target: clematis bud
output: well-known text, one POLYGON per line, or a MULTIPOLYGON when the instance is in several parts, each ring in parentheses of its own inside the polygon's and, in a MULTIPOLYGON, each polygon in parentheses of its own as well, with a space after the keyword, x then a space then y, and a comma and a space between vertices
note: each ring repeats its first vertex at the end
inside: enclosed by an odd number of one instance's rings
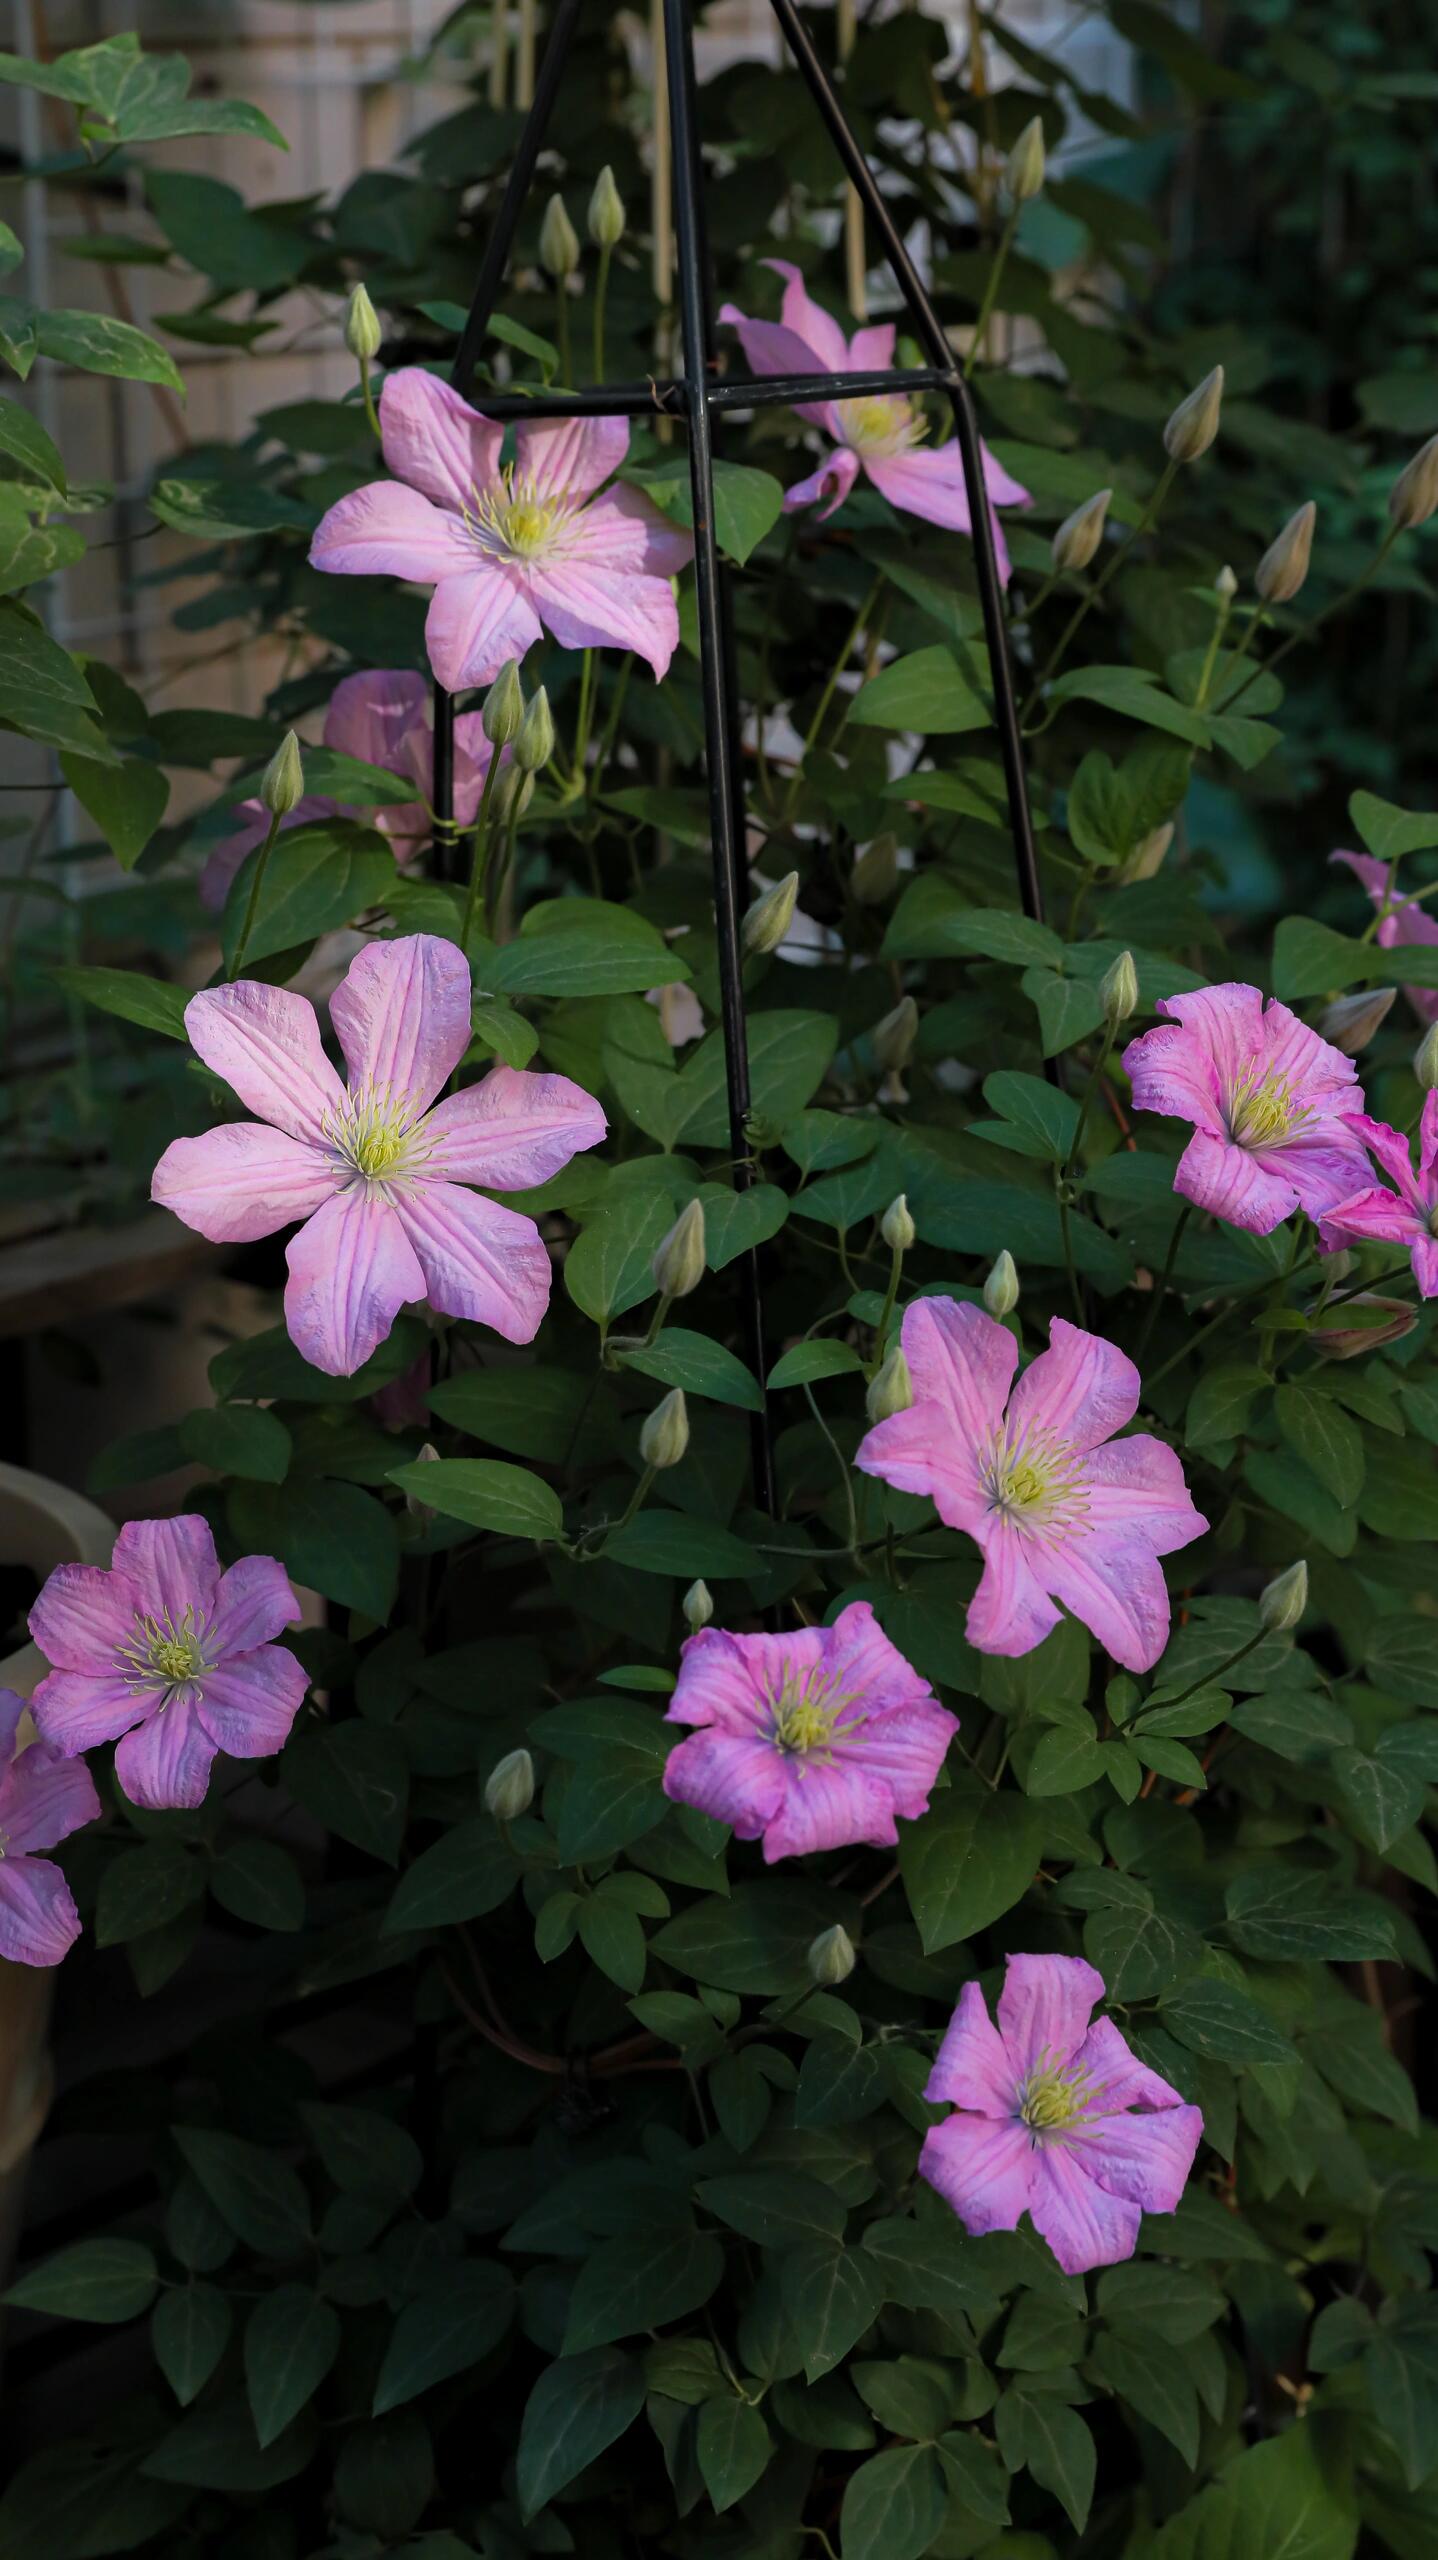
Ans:
POLYGON ((1254 587, 1264 605, 1288 603, 1300 591, 1308 576, 1316 517, 1316 505, 1310 500, 1293 514, 1263 556, 1255 573, 1254 587))
POLYGON ((501 823, 518 822, 528 807, 534 793, 535 781, 532 773, 523 772, 517 764, 510 764, 501 769, 493 788, 491 806, 494 815, 501 823))
POLYGON ((918 1030, 918 1008, 913 996, 905 996, 896 1007, 875 1025, 870 1036, 875 1055, 881 1067, 890 1073, 902 1070, 912 1055, 918 1030))
POLYGON ((657 1248, 652 1261, 653 1276, 661 1295, 671 1300, 687 1296, 699 1283, 705 1271, 707 1248, 705 1213, 702 1202, 696 1198, 687 1203, 657 1248))
POLYGON ((774 886, 760 895, 748 908, 741 926, 743 949, 751 957, 767 956, 777 950, 788 932, 795 912, 799 882, 797 871, 791 871, 774 886))
POLYGON ((820 1933, 812 1942, 808 1951, 808 1967, 815 1984, 827 1988, 836 1988, 853 1974, 857 1960, 853 1943, 842 1926, 836 1924, 820 1933))
POLYGON ((1438 1021, 1430 1025, 1414 1054, 1413 1071, 1420 1088, 1429 1093, 1438 1088, 1438 1021))
POLYGON ((880 1232, 883 1239, 893 1253, 901 1255, 911 1249, 916 1239, 916 1228, 904 1194, 900 1194, 892 1202, 881 1220, 880 1232))
POLYGON ((579 242, 560 195, 556 192, 550 199, 542 222, 539 243, 540 260, 547 272, 559 282, 566 278, 578 267, 580 253, 579 242))
POLYGON ((1119 884, 1127 885, 1153 877, 1160 869, 1175 833, 1174 822, 1168 821, 1157 827, 1139 841, 1117 873, 1119 884))
POLYGON ((1359 992, 1337 999, 1325 1010, 1316 1027, 1320 1036, 1347 1056, 1356 1057, 1381 1026, 1395 1002, 1397 989, 1389 986, 1359 992))
POLYGON ((591 242, 599 248, 612 250, 622 238, 626 227, 625 209, 610 166, 606 164, 600 172, 590 198, 587 217, 587 226, 591 242))
POLYGON ((548 763, 553 753, 555 738, 554 723, 545 687, 540 685, 527 708, 515 739, 514 751, 515 761, 523 771, 530 774, 537 773, 548 763))
POLYGON ((874 838, 856 858, 850 877, 852 894, 858 904, 876 906, 885 902, 892 894, 899 877, 898 842, 892 831, 874 838))
POLYGON ((488 691, 481 715, 484 734, 493 746, 501 748, 512 744, 517 737, 524 717, 525 708, 518 661, 513 660, 506 663, 488 691))
POLYGON ((866 1389, 866 1410, 869 1421, 876 1424, 909 1409, 915 1401, 911 1372, 902 1346, 896 1342, 890 1350, 866 1389))
POLYGON ((1224 386, 1224 369, 1221 365, 1214 368, 1173 411, 1164 430, 1164 447, 1171 460, 1183 466, 1200 459, 1213 443, 1218 431, 1224 386))
POLYGON ((1004 1318, 1016 1309, 1020 1294, 1019 1276, 1013 1257, 1007 1249, 1002 1249, 983 1284, 983 1302, 989 1314, 996 1319, 1004 1318))
POLYGON ((691 1632, 697 1633, 712 1621, 714 1614, 714 1603, 707 1585, 701 1578, 691 1584, 682 1601, 682 1612, 691 1632))
POLYGON ((1239 582, 1236 574, 1231 566, 1225 565, 1219 572, 1214 582, 1214 591, 1224 606, 1230 605, 1238 594, 1239 582))
POLYGON ((1411 1303, 1371 1292, 1360 1292, 1351 1298, 1344 1309, 1331 1321, 1311 1326, 1305 1338, 1310 1347, 1331 1359, 1348 1359, 1402 1340, 1415 1329, 1419 1319, 1418 1310, 1411 1303))
MULTIPOLYGON (((405 1511, 422 1525, 427 1527, 437 1516, 435 1509, 412 1490, 407 1490, 404 1495, 405 1511)), ((418 1449, 415 1464, 428 1464, 439 1462, 439 1453, 435 1445, 427 1441, 418 1449)))
POLYGON ((1113 493, 1112 488, 1102 488, 1066 517, 1052 538, 1051 555, 1054 571, 1062 573, 1081 571, 1089 566, 1100 546, 1113 493))
POLYGON ((483 1789, 483 1801, 487 1811, 501 1822, 511 1822, 520 1818, 530 1809, 535 1793, 535 1774, 531 1754, 522 1746, 505 1755, 492 1769, 483 1789))
POLYGON ((1259 1596, 1258 1608, 1261 1625, 1266 1633, 1288 1633, 1299 1625, 1307 1605, 1309 1580, 1306 1560, 1301 1559, 1266 1585, 1259 1596))
POLYGON ((1397 478, 1390 493, 1387 507, 1391 521, 1398 530, 1410 530, 1424 524, 1438 508, 1438 433, 1429 438, 1397 478))
POLYGON ((1114 1030, 1137 1010, 1140 997, 1136 968, 1131 953, 1126 950, 1119 954, 1101 979, 1098 991, 1106 1022, 1114 1030))
POLYGON ((1045 147, 1041 119, 1036 115, 1027 123, 1010 152, 1005 169, 1005 183, 1009 197, 1015 205, 1021 205, 1037 197, 1043 188, 1045 176, 1045 147))
POLYGON ((645 1467, 658 1470, 670 1468, 682 1460, 689 1444, 690 1432, 685 1395, 681 1388, 670 1390, 646 1418, 639 1436, 639 1452, 645 1467))
POLYGON ((304 794, 304 775, 299 743, 292 728, 287 733, 266 768, 259 786, 259 796, 266 810, 276 819, 282 819, 292 813, 304 794))
POLYGON ((382 328, 364 283, 356 283, 352 289, 347 309, 343 335, 346 348, 361 364, 368 364, 378 353, 382 340, 382 328))

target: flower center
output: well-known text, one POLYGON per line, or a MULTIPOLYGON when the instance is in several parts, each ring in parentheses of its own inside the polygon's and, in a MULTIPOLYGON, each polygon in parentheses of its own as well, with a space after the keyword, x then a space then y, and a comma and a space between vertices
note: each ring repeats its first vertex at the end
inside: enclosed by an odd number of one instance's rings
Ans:
POLYGON ((203 1633, 192 1604, 187 1607, 178 1623, 170 1616, 145 1615, 137 1618, 131 1643, 121 1647, 118 1655, 130 1686, 152 1688, 158 1681, 169 1693, 197 1684, 211 1666, 204 1651, 203 1633))
POLYGON ((772 1703, 773 1739, 777 1749, 801 1757, 831 1752, 835 1744, 865 1720, 863 1713, 843 1717, 840 1711, 854 1704, 851 1694, 840 1690, 818 1669, 809 1667, 787 1672, 772 1703))
POLYGON ((994 1445, 983 1477, 991 1506, 1016 1525, 1044 1528, 1069 1526, 1087 1510, 1087 1496, 1073 1451, 1054 1435, 1033 1430, 1014 1440, 1006 1432, 994 1445))
POLYGON ((837 414, 843 430, 843 441, 854 451, 882 456, 900 453, 921 442, 927 431, 925 420, 915 415, 910 401, 901 395, 866 395, 837 403, 837 414))
POLYGON ((575 503, 564 496, 542 495, 532 478, 517 478, 511 465, 484 492, 471 491, 471 505, 463 510, 463 520, 470 533, 488 553, 498 549, 516 558, 531 559, 545 551, 574 509, 575 503))
POLYGON ((1229 1096, 1228 1115, 1231 1142, 1252 1150, 1272 1146, 1295 1134, 1311 1114, 1295 1101, 1291 1077, 1278 1070, 1261 1071, 1254 1068, 1239 1079, 1229 1096))
POLYGON ((1019 2089, 1019 2111, 1021 2120, 1034 2136, 1071 2130, 1081 2122, 1095 2094, 1090 2075, 1074 2063, 1058 2064, 1047 2061, 1042 2054, 1019 2089))
POLYGON ((325 1116, 322 1132, 335 1153, 364 1181, 380 1187, 390 1177, 407 1170, 414 1151, 414 1135, 402 1104, 389 1092, 366 1086, 350 1096, 343 1107, 325 1116))

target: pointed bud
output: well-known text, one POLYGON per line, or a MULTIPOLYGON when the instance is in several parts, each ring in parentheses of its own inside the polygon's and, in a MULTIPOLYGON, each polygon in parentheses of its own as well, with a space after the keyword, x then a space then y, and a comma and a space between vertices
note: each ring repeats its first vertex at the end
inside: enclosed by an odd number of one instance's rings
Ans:
POLYGON ((983 1285, 983 1302, 989 1314, 996 1319, 1003 1319, 1017 1307, 1020 1293, 1019 1275, 1011 1253, 1006 1248, 998 1255, 983 1285))
POLYGON ((1438 1021, 1434 1021, 1426 1031, 1414 1054, 1413 1071, 1420 1088, 1426 1093, 1438 1089, 1438 1021))
POLYGON ((304 795, 304 775, 299 743, 292 728, 287 733, 266 768, 259 785, 259 796, 266 810, 275 818, 282 819, 291 814, 304 795))
POLYGON ((1238 594, 1239 582, 1236 574, 1231 566, 1226 565, 1221 568, 1214 581, 1214 592, 1225 607, 1230 605, 1238 594))
POLYGON ((911 1371, 901 1344, 894 1343, 866 1389, 866 1411, 871 1424, 879 1423, 909 1409, 915 1401, 911 1371))
POLYGON ((1327 1007, 1316 1026, 1319 1036, 1348 1056, 1356 1057, 1380 1028, 1396 1000, 1397 988, 1391 986, 1361 991, 1337 999, 1327 1007))
MULTIPOLYGON (((412 1490, 405 1490, 404 1501, 406 1512, 424 1527, 429 1526, 437 1516, 435 1509, 412 1490)), ((429 1464, 439 1462, 439 1453, 435 1445, 427 1441, 418 1450, 414 1464, 429 1464)))
POLYGON ((662 1470, 676 1465, 684 1458, 689 1442, 690 1432, 685 1395, 682 1389, 671 1389, 646 1418, 639 1436, 639 1452, 645 1467, 662 1470))
POLYGON ((1410 530, 1424 524, 1438 508, 1438 434, 1434 434, 1422 447, 1395 481, 1389 496, 1388 511, 1393 525, 1400 530, 1410 530))
POLYGON ((905 996, 896 1007, 875 1025, 870 1035, 875 1056, 881 1068, 889 1072, 898 1072, 908 1063, 915 1045, 919 1020, 917 1004, 912 996, 905 996))
POLYGON ((1176 833, 1174 823, 1169 821, 1156 828, 1140 840, 1117 873, 1119 884, 1127 885, 1154 877, 1159 870, 1176 833))
POLYGON ((514 748, 515 761, 524 772, 534 775, 547 765, 553 753, 555 738, 554 722, 545 687, 540 685, 528 706, 516 737, 514 748))
POLYGON ((535 1795, 535 1774, 532 1758, 528 1750, 522 1747, 509 1752, 494 1766, 484 1786, 483 1799, 486 1810, 499 1822, 511 1822, 520 1818, 529 1810, 535 1795))
POLYGON ((1037 197, 1042 190, 1045 178, 1045 148, 1042 124, 1039 116, 1034 116, 1025 126, 1009 154, 1004 173, 1007 191, 1012 204, 1021 205, 1037 197))
POLYGON ((1415 1329, 1419 1319, 1418 1310, 1412 1303, 1371 1292, 1358 1292, 1328 1320, 1311 1326, 1305 1338, 1309 1346, 1329 1359, 1348 1359, 1402 1340, 1415 1329))
POLYGON ((369 364, 378 353, 382 340, 382 328, 364 283, 356 283, 352 289, 347 309, 343 335, 346 348, 361 364, 369 364))
POLYGON ((855 859, 849 883, 855 900, 859 905, 874 906, 882 904, 892 895, 899 877, 899 850, 896 836, 889 831, 873 839, 855 859))
POLYGON ((1119 954, 1100 981, 1098 991, 1106 1022, 1115 1029, 1130 1017, 1138 1007, 1140 995, 1136 969, 1131 953, 1126 950, 1119 954))
POLYGON ((662 1296, 672 1300, 686 1296, 698 1286, 706 1266, 707 1244, 705 1214, 702 1202, 696 1198, 687 1203, 657 1248, 651 1266, 655 1282, 662 1296))
POLYGON ((557 280, 563 280, 573 273, 579 263, 580 245, 561 196, 556 192, 550 199, 542 222, 539 243, 540 260, 547 272, 557 280))
POLYGON ((1225 379, 1222 365, 1214 368, 1173 411, 1165 427, 1163 441, 1166 452, 1172 461, 1185 465, 1196 461, 1210 448, 1218 432, 1225 379))
POLYGON ((481 715, 484 734, 491 744, 498 748, 513 744, 523 721, 525 707, 518 660, 511 660, 505 664, 487 692, 481 715))
POLYGON ((500 771, 491 794, 491 809, 496 821, 506 824, 513 820, 516 824, 528 807, 534 793, 535 779, 532 773, 523 772, 517 764, 507 764, 500 771))
POLYGON ((751 957, 767 956, 777 950, 788 932, 795 912, 799 882, 797 871, 791 871, 773 887, 763 893, 751 904, 742 921, 741 933, 744 952, 751 957))
POLYGON ((1316 521, 1316 505, 1310 500, 1293 514, 1262 558, 1254 577, 1255 590, 1264 605, 1287 603, 1300 592, 1308 576, 1316 521))
POLYGON ((713 1620, 714 1604, 708 1586, 702 1579, 697 1579, 686 1592, 682 1604, 682 1613, 692 1633, 698 1633, 713 1620))
POLYGON ((1260 1622, 1264 1632, 1272 1634, 1290 1632, 1299 1625, 1307 1605, 1309 1576, 1306 1560, 1301 1559, 1266 1585, 1260 1595, 1258 1605, 1260 1622))
POLYGON ((1060 573, 1081 571, 1089 566, 1100 546, 1113 493, 1112 488, 1102 488, 1067 516, 1053 536, 1051 550, 1053 569, 1060 573))
POLYGON ((850 1977, 856 1967, 857 1958, 853 1944, 843 1926, 836 1924, 817 1935, 808 1949, 808 1967, 814 1982, 823 1988, 836 1988, 850 1977))
POLYGON ((916 1228, 904 1194, 900 1194, 891 1203, 881 1221, 880 1231, 883 1240, 894 1254, 902 1255, 911 1249, 916 1239, 916 1228))
POLYGON ((587 226, 591 242, 599 248, 612 250, 622 238, 626 227, 625 209, 610 166, 606 164, 602 169, 596 182, 588 205, 587 226))

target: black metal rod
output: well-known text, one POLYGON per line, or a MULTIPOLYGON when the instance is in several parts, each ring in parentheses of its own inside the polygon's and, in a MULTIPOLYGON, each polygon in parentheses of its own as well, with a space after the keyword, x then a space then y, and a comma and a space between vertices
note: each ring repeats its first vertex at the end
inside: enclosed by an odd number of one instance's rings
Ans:
MULTIPOLYGON (((697 212, 702 176, 691 45, 683 0, 664 0, 668 98, 672 141, 678 284, 689 428, 689 452, 700 654, 728 1109, 735 1187, 746 1190, 753 1180, 749 1119, 751 1100, 743 979, 741 911, 745 874, 741 837, 743 812, 736 807, 719 562, 715 535, 711 422, 706 395, 707 323, 702 231, 697 212)), ((739 1259, 741 1311, 749 1355, 763 1395, 766 1370, 762 1298, 756 1254, 751 1250, 739 1259)), ((771 1517, 776 1505, 767 1401, 751 1423, 755 1502, 771 1517)))
MULTIPOLYGON (((957 376, 953 364, 941 371, 931 367, 745 379, 705 379, 705 398, 711 410, 743 410, 932 389, 951 393, 957 376)), ((595 386, 562 393, 546 389, 482 393, 479 404, 483 415, 491 421, 620 415, 634 417, 656 414, 687 416, 688 394, 683 380, 651 380, 641 384, 595 386)))
POLYGON ((1041 920, 1043 907, 1017 704, 989 502, 984 485, 980 441, 969 388, 957 369, 948 339, 875 178, 848 125, 836 94, 792 0, 771 0, 783 35, 826 127, 847 177, 856 189, 879 238, 920 337, 951 399, 970 509, 978 582, 1021 901, 1027 915, 1041 920))

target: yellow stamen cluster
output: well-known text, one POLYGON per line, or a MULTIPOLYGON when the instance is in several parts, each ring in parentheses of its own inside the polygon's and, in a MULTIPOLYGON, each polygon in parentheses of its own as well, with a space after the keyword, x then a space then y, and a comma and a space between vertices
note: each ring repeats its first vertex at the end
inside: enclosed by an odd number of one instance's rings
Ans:
POLYGON ((884 457, 906 452, 922 441, 927 431, 926 421, 916 415, 909 400, 902 396, 866 395, 836 403, 844 442, 854 451, 884 457))
POLYGON ((1294 1100, 1292 1079, 1281 1071, 1252 1068, 1236 1082, 1228 1099, 1229 1134, 1233 1143, 1252 1149, 1273 1145, 1293 1135, 1311 1115, 1294 1100))
POLYGON ((192 1603, 177 1624, 172 1616, 147 1614, 136 1619, 133 1640, 120 1649, 120 1659, 133 1686, 151 1687, 158 1681, 170 1690, 196 1684, 209 1667, 204 1650, 202 1632, 192 1603))
POLYGON ((1034 1430, 1014 1439, 1006 1432, 994 1446, 984 1476, 992 1508, 1005 1514, 1015 1525, 1045 1528, 1067 1525, 1086 1510, 1087 1500, 1079 1466, 1072 1449, 1054 1435, 1034 1430))
POLYGON ((413 1134, 402 1105, 389 1093, 365 1086, 350 1095, 344 1107, 326 1116, 322 1130, 328 1144, 365 1181, 378 1184, 405 1168, 413 1153, 413 1134))
POLYGON ((464 524, 487 548, 496 543, 515 557, 531 560, 545 550, 572 510, 569 499, 541 494, 532 477, 517 477, 512 466, 502 471, 489 489, 471 492, 472 504, 463 510, 464 524))
POLYGON ((1049 2060, 1042 2052, 1018 2092, 1020 2120, 1036 2135, 1071 2130, 1078 2126, 1097 2093, 1091 2075, 1072 2061, 1064 2065, 1049 2060))
POLYGON ((771 1703, 773 1740, 780 1750, 802 1757, 833 1752, 834 1745, 865 1720, 862 1713, 845 1717, 840 1711, 854 1704, 851 1694, 838 1689, 822 1672, 810 1666, 788 1671, 771 1703))

